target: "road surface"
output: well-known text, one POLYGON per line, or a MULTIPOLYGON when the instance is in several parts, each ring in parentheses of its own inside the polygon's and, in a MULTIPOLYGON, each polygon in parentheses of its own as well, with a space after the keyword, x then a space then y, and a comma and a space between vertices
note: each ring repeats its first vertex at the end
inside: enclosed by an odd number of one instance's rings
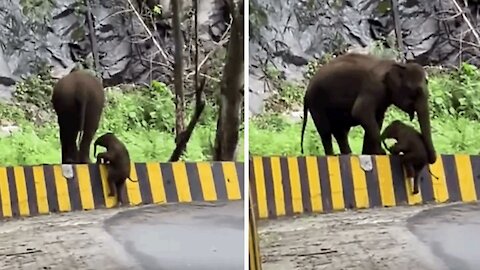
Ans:
POLYGON ((408 220, 408 227, 420 240, 429 246, 433 253, 445 263, 450 270, 477 270, 480 266, 480 205, 475 204, 469 205, 455 205, 437 208, 422 212, 408 220))
POLYGON ((0 269, 90 269, 123 270, 132 269, 136 270, 149 269, 243 269, 243 200, 234 202, 196 205, 159 205, 142 207, 75 212, 34 217, 17 220, 0 221, 0 269))
POLYGON ((450 204, 449 205, 401 207, 342 212, 312 216, 265 221, 259 221, 260 248, 264 270, 318 269, 349 269, 368 270, 372 269, 419 270, 462 270, 477 269, 480 264, 480 205, 450 204))
POLYGON ((107 231, 125 247, 126 251, 133 255, 145 270, 158 270, 162 269, 169 270, 193 269, 198 270, 221 269, 244 270, 244 238, 243 201, 208 206, 174 205, 163 207, 152 207, 134 211, 122 212, 106 222, 107 231))

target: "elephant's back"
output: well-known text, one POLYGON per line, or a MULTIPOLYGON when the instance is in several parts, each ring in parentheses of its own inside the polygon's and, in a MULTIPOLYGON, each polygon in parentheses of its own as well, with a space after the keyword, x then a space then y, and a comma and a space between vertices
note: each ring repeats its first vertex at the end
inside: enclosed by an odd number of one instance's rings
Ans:
POLYGON ((103 104, 105 100, 103 86, 99 79, 92 75, 82 70, 77 70, 68 74, 62 78, 55 84, 52 95, 52 101, 54 105, 61 102, 63 107, 73 105, 80 99, 86 98, 89 102, 95 102, 103 104))

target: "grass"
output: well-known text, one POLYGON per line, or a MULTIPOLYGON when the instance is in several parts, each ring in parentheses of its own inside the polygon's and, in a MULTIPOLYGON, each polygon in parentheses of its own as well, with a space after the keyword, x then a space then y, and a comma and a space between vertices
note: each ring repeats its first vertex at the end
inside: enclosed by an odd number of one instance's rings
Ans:
MULTIPOLYGON (((155 161, 160 162, 167 161, 175 147, 174 138, 174 96, 164 83, 154 82, 150 88, 140 88, 133 91, 122 91, 118 89, 109 89, 106 94, 107 102, 99 128, 94 139, 107 131, 113 132, 127 145, 132 161, 137 162, 155 161)), ((59 136, 55 115, 48 100, 50 96, 52 80, 33 77, 17 85, 15 95, 16 104, 0 103, 0 120, 12 122, 21 128, 21 131, 0 139, 0 165, 5 166, 45 164, 58 164, 61 160, 59 136), (35 123, 42 113, 47 115, 42 123, 35 123)), ((190 161, 206 161, 211 160, 212 148, 215 136, 217 110, 212 98, 210 98, 202 116, 193 133, 182 159, 190 161)), ((189 104, 186 114, 188 122, 194 104, 189 104)), ((243 151, 238 151, 238 161, 243 161, 243 151)), ((243 132, 241 132, 240 143, 243 150, 243 132)), ((93 143, 91 149, 91 159, 93 160, 93 143)))
MULTIPOLYGON (((477 67, 464 63, 458 71, 429 71, 430 109, 433 140, 437 153, 446 154, 462 153, 467 154, 480 154, 480 142, 476 131, 480 129, 480 73, 477 67)), ((249 122, 249 150, 252 155, 274 156, 300 156, 301 122, 295 122, 284 116, 284 112, 294 107, 301 109, 305 85, 296 85, 296 95, 292 95, 292 87, 291 82, 283 82, 278 80, 274 83, 281 91, 268 101, 266 106, 267 110, 264 114, 251 118, 249 122)), ((304 155, 324 155, 323 146, 309 114, 304 140, 304 155)), ((383 127, 387 126, 393 120, 398 119, 410 124, 419 129, 417 118, 410 122, 406 114, 392 106, 387 112, 383 127)), ((355 127, 350 131, 349 138, 350 145, 354 154, 360 154, 363 142, 363 128, 355 127)), ((338 146, 333 138, 334 152, 339 153, 338 146)))

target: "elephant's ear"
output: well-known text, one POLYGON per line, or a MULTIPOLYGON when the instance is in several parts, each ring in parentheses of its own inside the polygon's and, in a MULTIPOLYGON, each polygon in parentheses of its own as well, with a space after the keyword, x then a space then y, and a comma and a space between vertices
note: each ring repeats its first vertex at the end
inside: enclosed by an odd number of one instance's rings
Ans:
POLYGON ((400 94, 399 92, 401 88, 403 77, 406 67, 405 65, 399 63, 395 63, 390 66, 389 70, 385 73, 384 82, 384 83, 386 87, 387 94, 390 98, 394 98, 400 94))

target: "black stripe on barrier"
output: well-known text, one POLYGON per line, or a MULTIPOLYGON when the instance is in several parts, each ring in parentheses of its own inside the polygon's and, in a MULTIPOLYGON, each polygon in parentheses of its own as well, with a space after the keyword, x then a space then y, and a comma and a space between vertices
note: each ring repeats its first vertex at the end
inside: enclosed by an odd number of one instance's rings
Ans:
POLYGON ((189 183, 191 195, 193 201, 203 201, 204 199, 203 192, 201 186, 200 178, 196 163, 185 163, 186 167, 187 174, 187 178, 189 183))
POLYGON ((298 163, 299 172, 301 189, 302 200, 303 208, 303 212, 312 212, 312 208, 310 192, 309 181, 308 177, 306 161, 305 157, 298 157, 297 161, 298 163))
POLYGON ((376 158, 375 159, 372 155, 371 159, 372 161, 372 170, 366 172, 367 189, 369 198, 369 203, 370 207, 374 207, 382 206, 382 200, 381 196, 379 178, 378 174, 376 158))
POLYGON ((54 175, 53 166, 44 166, 43 168, 44 172, 47 195, 50 212, 58 212, 59 210, 59 205, 58 201, 57 192, 54 175))
MULTIPOLYGON (((153 203, 152 191, 150 186, 150 182, 148 177, 147 168, 145 163, 134 163, 134 165, 136 173, 136 179, 133 179, 133 181, 138 181, 139 188, 143 204, 148 204, 153 203)), ((126 181, 132 181, 128 179, 127 179, 126 181)))
POLYGON ((351 167, 351 160, 349 155, 340 155, 339 158, 340 171, 343 190, 343 197, 344 203, 346 208, 352 209, 356 207, 354 187, 353 178, 351 167))
POLYGON ((215 162, 212 165, 212 173, 215 181, 215 187, 217 194, 217 199, 220 200, 228 200, 228 195, 226 185, 226 178, 223 172, 223 167, 221 163, 215 162))
POLYGON ((457 172, 455 159, 454 155, 443 155, 442 158, 443 166, 445 174, 447 187, 448 188, 449 196, 449 200, 452 202, 460 201, 462 198, 461 199, 460 189, 459 185, 457 172))
POLYGON ((269 217, 277 217, 275 198, 276 197, 275 195, 273 173, 271 163, 271 159, 268 157, 264 157, 263 159, 262 157, 262 162, 264 171, 265 187, 266 194, 266 198, 268 213, 269 217))
POLYGON ((74 165, 73 172, 73 178, 69 179, 64 178, 62 180, 66 181, 69 196, 71 208, 71 210, 82 210, 83 208, 80 196, 80 191, 77 171, 78 167, 77 165, 74 165))
POLYGON ((33 173, 33 169, 32 166, 25 166, 23 170, 24 170, 24 174, 26 183, 27 192, 29 208, 30 215, 36 215, 39 213, 38 208, 36 192, 35 181, 33 173))
POLYGON ((175 181, 173 173, 173 169, 171 164, 163 163, 161 165, 160 163, 161 171, 164 181, 164 185, 166 196, 168 202, 178 202, 179 200, 175 181))
POLYGON ((235 168, 236 168, 239 185, 241 196, 243 199, 244 197, 245 189, 244 184, 245 186, 245 181, 244 164, 239 162, 235 162, 235 168))
POLYGON ((391 156, 390 159, 390 164, 392 176, 392 180, 395 194, 395 203, 397 206, 403 204, 407 203, 407 198, 406 181, 403 168, 400 161, 401 160, 399 156, 391 156))
MULTIPOLYGON (((425 203, 431 202, 435 200, 434 196, 432 179, 428 170, 429 166, 425 166, 425 168, 420 172, 419 183, 419 192, 421 192, 422 198, 422 202, 425 203)), ((412 188, 413 186, 413 180, 412 182, 412 188)))
POLYGON ((12 214, 14 216, 20 215, 20 212, 18 199, 18 195, 13 168, 14 167, 7 167, 6 169, 7 173, 8 185, 9 187, 11 204, 12 214))
POLYGON ((106 207, 106 203, 103 191, 103 185, 101 179, 100 171, 99 167, 93 164, 89 164, 88 167, 89 174, 91 183, 92 192, 95 208, 106 207))
MULTIPOLYGON (((286 157, 280 157, 280 165, 282 181, 284 195, 285 205, 285 214, 289 216, 294 214, 293 203, 291 184, 290 180, 291 181, 289 173, 288 160, 286 157)), ((275 202, 275 198, 273 198, 274 203, 275 202)))
POLYGON ((329 175, 327 158, 325 157, 316 157, 317 161, 318 168, 320 176, 320 182, 322 197, 322 202, 324 211, 332 211, 333 209, 332 195, 329 175))
POLYGON ((474 182, 477 198, 480 198, 480 156, 476 155, 470 157, 471 167, 472 165, 472 171, 474 182))

